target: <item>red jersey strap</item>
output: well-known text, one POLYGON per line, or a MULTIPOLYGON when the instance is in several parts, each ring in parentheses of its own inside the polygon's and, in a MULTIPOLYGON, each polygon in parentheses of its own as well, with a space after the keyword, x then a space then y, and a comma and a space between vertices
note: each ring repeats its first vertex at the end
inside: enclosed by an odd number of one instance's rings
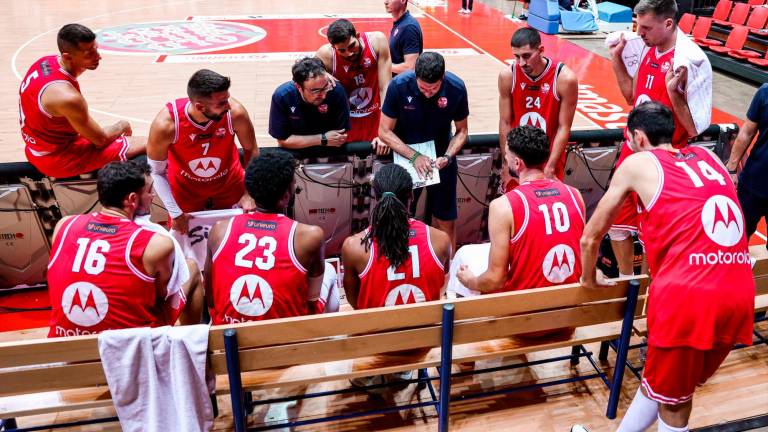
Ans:
POLYGON ((47 268, 50 269, 58 258, 67 235, 74 222, 83 215, 77 215, 64 222, 64 223, 60 229, 58 237, 54 239, 53 251, 55 251, 53 257, 49 262, 47 268))
POLYGON ((517 217, 514 221, 516 230, 515 234, 510 241, 510 243, 515 243, 522 237, 528 224, 530 216, 530 212, 528 202, 524 194, 515 189, 505 195, 507 198, 510 205, 513 216, 514 217, 516 208, 519 208, 518 202, 522 204, 523 210, 523 218, 522 223, 518 223, 517 217))
POLYGON ((298 221, 292 221, 292 225, 290 231, 288 242, 288 249, 290 257, 295 267, 300 271, 306 274, 308 271, 301 263, 296 255, 295 250, 295 233, 298 226, 298 221))
POLYGON ((553 95, 557 101, 560 101, 560 96, 558 90, 557 82, 560 74, 565 65, 564 63, 560 62, 557 63, 555 74, 552 85, 553 87, 553 95))
POLYGON ((173 145, 178 141, 179 127, 179 115, 177 107, 175 101, 173 102, 168 102, 166 105, 172 118, 174 122, 174 136, 172 142, 173 145))
POLYGON ((147 246, 154 233, 139 226, 131 235, 127 243, 125 250, 125 260, 130 270, 139 278, 148 282, 154 282, 155 278, 147 274, 143 262, 143 256, 147 246), (134 243, 138 243, 138 246, 134 247, 134 243))
POLYGON ((438 257, 432 243, 431 234, 431 227, 425 224, 425 229, 428 246, 432 257, 437 266, 442 270, 445 271, 444 265, 442 261, 438 257))

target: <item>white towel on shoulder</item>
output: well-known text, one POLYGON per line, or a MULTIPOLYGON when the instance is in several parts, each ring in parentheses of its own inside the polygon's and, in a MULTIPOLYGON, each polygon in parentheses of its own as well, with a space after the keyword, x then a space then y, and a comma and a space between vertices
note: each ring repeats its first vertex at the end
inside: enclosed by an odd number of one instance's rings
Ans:
MULTIPOLYGON (((683 65, 688 69, 687 84, 686 89, 678 89, 687 96, 687 103, 698 134, 702 133, 711 123, 712 103, 712 69, 708 58, 701 48, 678 28, 677 33, 673 63, 673 70, 683 65)), ((605 44, 610 48, 618 43, 623 33, 626 43, 622 55, 622 59, 630 76, 634 78, 642 60, 649 49, 635 32, 612 32, 606 37, 605 44)))
POLYGON ((174 244, 174 261, 171 276, 168 281, 166 300, 171 300, 169 304, 173 309, 178 309, 182 302, 185 301, 183 286, 191 277, 185 258, 183 250, 178 241, 172 236, 170 232, 163 227, 151 221, 149 215, 134 218, 134 222, 141 226, 154 232, 171 238, 174 244))
POLYGON ((129 329, 106 331, 100 334, 98 339, 99 351, 113 401, 123 431, 129 432, 208 431, 213 427, 213 411, 210 397, 216 385, 206 378, 206 362, 209 327, 205 325, 189 326, 129 329))

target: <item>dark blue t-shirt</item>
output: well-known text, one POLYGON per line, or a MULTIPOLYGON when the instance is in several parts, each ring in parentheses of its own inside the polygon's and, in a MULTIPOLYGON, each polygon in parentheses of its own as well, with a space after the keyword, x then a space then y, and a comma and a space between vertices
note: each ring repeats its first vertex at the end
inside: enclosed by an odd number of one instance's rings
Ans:
POLYGON ((758 128, 758 135, 744 168, 740 176, 739 183, 744 186, 751 192, 764 198, 768 198, 768 82, 759 88, 752 101, 747 113, 747 119, 757 124, 758 128))
POLYGON ((432 98, 426 98, 418 88, 414 71, 408 71, 393 78, 388 87, 382 111, 386 116, 397 119, 394 132, 405 144, 415 144, 435 139, 436 155, 440 156, 444 154, 448 147, 452 132, 452 122, 464 120, 469 115, 467 91, 464 82, 451 72, 446 72, 440 89, 432 98))
POLYGON ((327 93, 326 98, 320 106, 315 106, 304 101, 292 80, 279 86, 272 95, 269 119, 269 134, 274 138, 280 140, 286 139, 292 135, 312 135, 324 133, 333 130, 349 130, 349 110, 348 99, 343 86, 337 85, 327 93))
POLYGON ((396 64, 403 63, 405 54, 421 54, 423 51, 423 37, 420 25, 416 19, 406 10, 405 14, 393 23, 393 27, 390 33, 389 43, 391 59, 392 64, 396 64))

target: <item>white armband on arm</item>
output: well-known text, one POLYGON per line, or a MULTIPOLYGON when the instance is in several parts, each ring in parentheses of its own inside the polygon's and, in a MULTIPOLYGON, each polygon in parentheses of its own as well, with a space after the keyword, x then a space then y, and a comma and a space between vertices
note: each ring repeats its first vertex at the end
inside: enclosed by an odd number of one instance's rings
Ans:
POLYGON ((176 202, 172 194, 169 182, 167 176, 167 160, 158 161, 147 158, 148 164, 151 169, 151 175, 154 181, 154 190, 161 199, 172 219, 179 216, 183 213, 176 202))

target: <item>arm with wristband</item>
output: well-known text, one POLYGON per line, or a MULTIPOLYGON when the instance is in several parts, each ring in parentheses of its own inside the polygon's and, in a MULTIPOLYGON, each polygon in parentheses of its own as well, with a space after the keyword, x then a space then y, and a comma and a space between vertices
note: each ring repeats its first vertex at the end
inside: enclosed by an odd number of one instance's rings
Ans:
POLYGON ((147 146, 147 159, 154 182, 153 186, 156 193, 161 199, 166 209, 173 220, 172 224, 174 229, 184 234, 188 229, 188 216, 181 210, 173 196, 167 176, 168 154, 168 149, 174 138, 175 126, 168 110, 164 108, 158 114, 151 124, 147 146))

